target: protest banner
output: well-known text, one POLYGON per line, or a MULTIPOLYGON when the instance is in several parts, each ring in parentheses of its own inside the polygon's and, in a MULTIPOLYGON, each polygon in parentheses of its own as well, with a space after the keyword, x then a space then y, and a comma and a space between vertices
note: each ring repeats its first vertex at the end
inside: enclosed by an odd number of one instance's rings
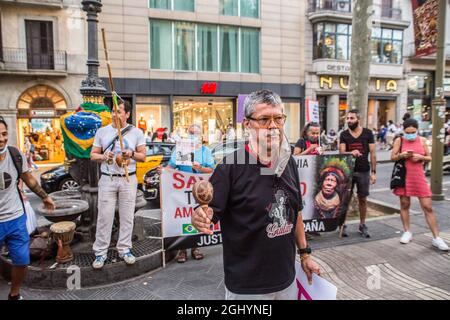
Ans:
POLYGON ((163 169, 161 176, 161 198, 162 220, 162 234, 164 241, 164 250, 177 250, 221 244, 222 240, 219 223, 213 226, 214 235, 206 235, 197 231, 191 224, 191 218, 194 208, 197 204, 192 194, 192 188, 196 181, 209 179, 210 174, 196 174, 178 171, 170 169, 163 169))

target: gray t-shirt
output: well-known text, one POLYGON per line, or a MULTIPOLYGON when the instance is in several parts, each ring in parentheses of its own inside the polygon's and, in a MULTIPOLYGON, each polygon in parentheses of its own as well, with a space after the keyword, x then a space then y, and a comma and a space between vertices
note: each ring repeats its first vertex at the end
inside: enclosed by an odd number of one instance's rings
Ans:
MULTIPOLYGON (((113 150, 111 150, 113 146, 112 146, 106 150, 105 149, 113 140, 117 135, 117 129, 111 126, 113 125, 109 125, 99 129, 96 134, 94 140, 93 146, 102 148, 103 152, 107 151, 111 151, 115 153, 116 155, 121 153, 120 144, 118 140, 114 145, 113 150)), ((123 136, 123 140, 124 148, 136 151, 137 147, 147 144, 146 143, 145 137, 140 129, 134 127, 123 136)), ((106 162, 102 162, 101 167, 101 172, 108 174, 126 174, 123 168, 118 166, 115 162, 109 166, 106 162)), ((131 159, 128 168, 128 172, 131 173, 136 171, 136 161, 131 159)))
MULTIPOLYGON (((19 217, 24 213, 23 211, 22 202, 16 186, 17 182, 18 174, 13 161, 9 152, 7 150, 5 159, 0 161, 0 222, 4 222, 13 220, 19 217)), ((21 151, 22 159, 22 172, 24 173, 30 170, 27 164, 26 158, 21 151)))

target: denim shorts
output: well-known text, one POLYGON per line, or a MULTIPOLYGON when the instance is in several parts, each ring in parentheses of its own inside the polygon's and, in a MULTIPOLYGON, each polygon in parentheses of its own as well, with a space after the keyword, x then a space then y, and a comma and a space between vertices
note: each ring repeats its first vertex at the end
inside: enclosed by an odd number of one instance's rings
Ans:
POLYGON ((29 236, 26 225, 26 214, 20 215, 20 217, 10 221, 4 222, 0 222, 0 248, 4 243, 8 248, 12 263, 15 266, 25 266, 29 265, 30 261, 29 246, 30 241, 29 236))
POLYGON ((357 187, 357 193, 359 197, 364 198, 369 196, 370 182, 370 172, 354 172, 353 175, 352 190, 352 194, 355 184, 357 187))

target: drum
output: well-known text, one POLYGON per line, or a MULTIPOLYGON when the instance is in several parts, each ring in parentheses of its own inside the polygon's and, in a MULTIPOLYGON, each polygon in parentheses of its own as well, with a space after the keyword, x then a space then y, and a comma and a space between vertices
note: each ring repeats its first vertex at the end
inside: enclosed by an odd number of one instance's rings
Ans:
POLYGON ((73 253, 70 247, 70 243, 72 242, 76 227, 76 223, 68 221, 64 221, 52 224, 50 228, 53 238, 58 245, 58 250, 56 260, 59 263, 65 263, 73 260, 73 253))

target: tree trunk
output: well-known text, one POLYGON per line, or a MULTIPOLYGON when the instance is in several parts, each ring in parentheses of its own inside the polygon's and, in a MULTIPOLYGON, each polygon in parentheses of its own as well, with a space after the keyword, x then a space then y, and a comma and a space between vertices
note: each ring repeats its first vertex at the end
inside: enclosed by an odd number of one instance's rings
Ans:
POLYGON ((353 0, 352 42, 351 67, 348 95, 348 109, 359 109, 361 117, 361 125, 365 128, 367 125, 368 92, 370 76, 371 52, 371 42, 372 20, 373 14, 373 0, 353 0))

